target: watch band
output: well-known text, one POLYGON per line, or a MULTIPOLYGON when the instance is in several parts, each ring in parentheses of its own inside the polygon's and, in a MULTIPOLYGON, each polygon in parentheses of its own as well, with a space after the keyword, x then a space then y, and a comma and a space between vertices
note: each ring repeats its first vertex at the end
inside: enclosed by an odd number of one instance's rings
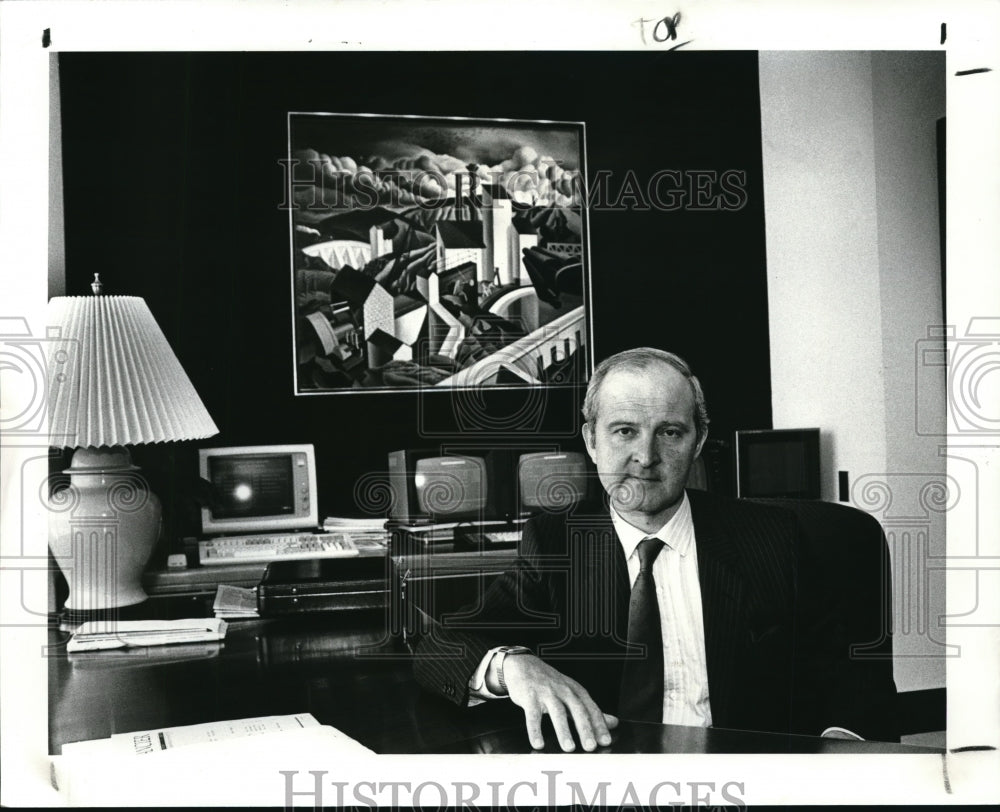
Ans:
POLYGON ((531 650, 524 646, 503 646, 498 649, 496 656, 497 671, 496 672, 498 684, 506 695, 508 690, 505 682, 503 668, 504 661, 507 656, 522 654, 530 654, 531 650))

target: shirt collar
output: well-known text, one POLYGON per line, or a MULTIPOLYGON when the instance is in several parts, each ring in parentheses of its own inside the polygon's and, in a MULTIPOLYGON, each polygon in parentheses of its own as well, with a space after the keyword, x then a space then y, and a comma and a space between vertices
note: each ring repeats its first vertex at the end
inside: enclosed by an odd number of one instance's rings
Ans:
POLYGON ((690 505, 686 491, 676 512, 656 533, 648 534, 630 524, 619 515, 612 505, 610 509, 611 519, 627 561, 640 542, 647 537, 654 536, 663 541, 666 546, 674 550, 684 558, 690 550, 693 533, 693 526, 690 505))

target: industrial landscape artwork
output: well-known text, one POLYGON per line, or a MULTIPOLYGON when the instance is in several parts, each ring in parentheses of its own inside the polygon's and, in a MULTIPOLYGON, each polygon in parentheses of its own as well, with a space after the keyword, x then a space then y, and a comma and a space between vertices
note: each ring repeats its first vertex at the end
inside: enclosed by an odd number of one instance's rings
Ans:
POLYGON ((588 270, 584 127, 575 123, 304 113, 289 114, 288 202, 290 211, 295 333, 296 394, 411 388, 564 386, 585 382, 588 372, 588 270))

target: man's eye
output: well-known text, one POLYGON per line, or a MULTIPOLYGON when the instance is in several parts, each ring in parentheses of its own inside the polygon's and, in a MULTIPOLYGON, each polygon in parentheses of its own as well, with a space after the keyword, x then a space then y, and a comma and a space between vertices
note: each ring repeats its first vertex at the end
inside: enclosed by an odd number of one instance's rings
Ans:
POLYGON ((620 436, 626 437, 630 436, 634 433, 632 428, 628 427, 620 427, 614 431, 615 433, 620 436))
POLYGON ((669 438, 676 438, 681 436, 681 432, 675 428, 666 428, 661 430, 660 434, 669 438))

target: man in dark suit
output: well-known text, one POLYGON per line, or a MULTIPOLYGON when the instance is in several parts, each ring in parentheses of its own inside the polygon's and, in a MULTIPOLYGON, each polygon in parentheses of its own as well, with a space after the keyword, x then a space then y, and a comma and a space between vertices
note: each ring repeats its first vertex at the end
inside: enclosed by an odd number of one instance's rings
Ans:
POLYGON ((418 642, 415 672, 422 685, 464 705, 505 696, 523 709, 530 743, 542 748, 541 718, 548 714, 564 751, 574 749, 573 728, 585 750, 608 744, 618 717, 678 724, 849 736, 861 725, 837 686, 842 639, 835 619, 823 616, 822 583, 800 550, 797 520, 791 512, 684 489, 688 474, 707 436, 708 416, 700 384, 682 359, 662 351, 645 348, 618 354, 600 364, 590 382, 584 405, 584 439, 607 497, 602 505, 581 504, 566 513, 541 515, 525 524, 517 565, 491 585, 472 624, 432 625, 418 642))

